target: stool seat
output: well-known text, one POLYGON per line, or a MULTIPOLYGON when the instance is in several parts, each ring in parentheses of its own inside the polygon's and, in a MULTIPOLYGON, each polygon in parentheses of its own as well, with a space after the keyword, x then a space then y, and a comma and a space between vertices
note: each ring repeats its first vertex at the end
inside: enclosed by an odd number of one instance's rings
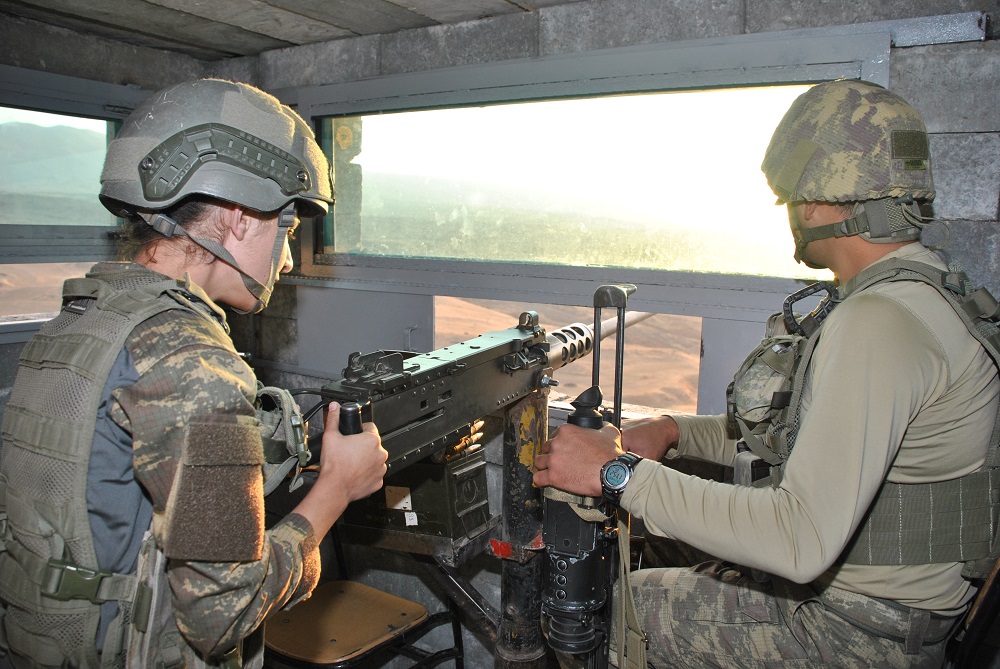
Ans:
POLYGON ((266 648, 282 656, 310 664, 331 665, 348 662, 367 653, 424 621, 429 614, 424 606, 354 581, 333 581, 318 586, 310 598, 286 611, 275 612, 266 620, 264 636, 266 648))

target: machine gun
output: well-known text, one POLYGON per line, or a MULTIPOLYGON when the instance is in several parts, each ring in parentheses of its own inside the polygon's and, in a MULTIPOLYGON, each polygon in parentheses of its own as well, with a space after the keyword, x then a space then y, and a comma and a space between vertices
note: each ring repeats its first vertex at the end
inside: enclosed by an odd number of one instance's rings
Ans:
MULTIPOLYGON (((336 400, 351 413, 359 405, 362 420, 376 423, 389 461, 384 493, 351 505, 340 524, 342 538, 348 541, 433 556, 440 570, 431 572, 446 591, 463 608, 471 625, 494 641, 497 657, 530 657, 545 650, 540 624, 543 559, 536 559, 542 546, 541 501, 531 482, 531 461, 547 434, 547 393, 537 392, 555 384, 554 371, 592 353, 597 363, 600 339, 650 315, 619 311, 618 317, 588 325, 578 322, 546 333, 534 311, 523 311, 515 327, 483 334, 472 339, 423 354, 384 350, 367 354, 351 353, 342 378, 318 389, 324 404, 336 400), (474 436, 482 418, 503 412, 503 514, 483 524, 479 511, 486 513, 485 459, 477 474, 482 480, 469 479, 483 454, 459 452, 474 436), (465 558, 483 551, 486 540, 502 562, 501 606, 494 610, 453 568, 465 558), (429 522, 424 502, 458 517, 453 527, 429 522), (414 497, 395 506, 400 489, 414 497), (438 486, 427 492, 423 477, 438 486), (442 478, 434 468, 448 468, 442 478), (420 516, 412 524, 404 515, 420 516)), ((550 617, 565 618, 563 610, 549 610, 550 617)), ((595 555, 602 571, 610 565, 602 557, 595 555)), ((601 648, 606 657, 606 634, 600 634, 601 648)), ((573 531, 571 522, 562 522, 559 530, 573 531)), ((602 578, 602 590, 612 577, 602 578)))
POLYGON ((388 465, 390 473, 468 439, 479 419, 518 401, 536 390, 555 384, 552 377, 554 370, 592 353, 595 341, 592 327, 580 322, 559 328, 548 334, 540 327, 537 312, 524 311, 516 327, 482 334, 472 339, 423 354, 399 351, 377 351, 369 354, 351 353, 342 379, 323 386, 320 392, 325 401, 354 402, 360 405, 363 420, 378 425, 383 447, 389 452, 388 465))

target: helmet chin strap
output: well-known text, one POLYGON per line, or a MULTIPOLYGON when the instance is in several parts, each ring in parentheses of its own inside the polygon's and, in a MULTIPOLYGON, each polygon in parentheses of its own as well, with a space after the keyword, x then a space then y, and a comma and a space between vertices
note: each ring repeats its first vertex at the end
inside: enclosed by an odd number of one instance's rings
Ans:
POLYGON ((830 238, 846 237, 867 233, 866 241, 873 243, 889 243, 919 241, 924 219, 919 213, 918 207, 910 195, 898 198, 884 198, 860 203, 854 215, 840 222, 811 228, 804 228, 796 218, 791 225, 792 233, 796 243, 795 260, 813 269, 824 269, 824 266, 811 264, 806 258, 806 247, 813 241, 830 238))
POLYGON ((191 235, 188 231, 171 218, 161 213, 156 213, 149 217, 141 215, 147 224, 166 237, 184 236, 238 271, 245 286, 252 296, 256 298, 255 304, 247 311, 232 307, 239 314, 253 314, 262 311, 267 305, 272 294, 278 271, 280 258, 287 236, 287 230, 295 225, 296 216, 294 203, 289 203, 280 212, 278 218, 278 228, 272 250, 270 267, 267 283, 263 284, 243 270, 229 251, 217 241, 191 235))
POLYGON ((826 266, 815 263, 807 259, 806 252, 806 248, 811 240, 806 239, 802 233, 806 230, 796 222, 792 227, 792 231, 795 242, 795 252, 793 257, 798 264, 803 264, 812 269, 826 269, 826 266))

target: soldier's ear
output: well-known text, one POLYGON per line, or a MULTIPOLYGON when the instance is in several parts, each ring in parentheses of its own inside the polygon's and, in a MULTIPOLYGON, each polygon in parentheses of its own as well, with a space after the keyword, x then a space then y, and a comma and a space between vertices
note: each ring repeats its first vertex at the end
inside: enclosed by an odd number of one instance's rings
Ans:
POLYGON ((814 219, 816 215, 818 207, 817 203, 813 202, 804 202, 801 207, 802 219, 806 221, 810 221, 814 219))
POLYGON ((251 229, 254 223, 254 219, 248 216, 242 207, 230 203, 226 203, 219 206, 219 212, 222 222, 222 226, 225 231, 236 239, 242 241, 251 229))

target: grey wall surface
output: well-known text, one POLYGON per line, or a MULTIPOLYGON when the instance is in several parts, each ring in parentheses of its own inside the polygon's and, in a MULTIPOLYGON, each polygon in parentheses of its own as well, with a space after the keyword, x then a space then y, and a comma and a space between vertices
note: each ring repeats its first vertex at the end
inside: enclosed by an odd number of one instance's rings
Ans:
MULTIPOLYGON (((0 64, 152 89, 198 76, 223 76, 275 89, 353 81, 404 72, 574 53, 589 50, 918 17, 982 10, 1000 17, 998 0, 885 0, 880 2, 785 0, 594 0, 461 24, 409 30, 389 35, 360 37, 266 52, 258 57, 206 63, 190 58, 107 40, 98 40, 24 20, 0 15, 0 64)), ((1000 295, 1000 284, 995 261, 1000 243, 1000 85, 1000 47, 990 26, 987 41, 893 49, 890 86, 924 114, 931 136, 934 174, 939 194, 933 206, 934 215, 950 222, 934 224, 928 234, 949 258, 960 262, 976 280, 1000 295)), ((283 295, 278 292, 279 307, 255 322, 245 319, 234 323, 237 342, 263 359, 294 366, 304 366, 298 355, 295 295, 283 295)), ((424 601, 441 595, 424 577, 403 565, 363 569, 362 579, 424 601)), ((478 562, 465 568, 469 577, 497 599, 495 564, 478 562)), ((465 666, 491 666, 491 650, 470 634, 470 656, 465 666)), ((276 382, 292 386, 312 382, 312 378, 271 370, 276 382)), ((386 564, 384 556, 359 556, 354 565, 386 564)))

